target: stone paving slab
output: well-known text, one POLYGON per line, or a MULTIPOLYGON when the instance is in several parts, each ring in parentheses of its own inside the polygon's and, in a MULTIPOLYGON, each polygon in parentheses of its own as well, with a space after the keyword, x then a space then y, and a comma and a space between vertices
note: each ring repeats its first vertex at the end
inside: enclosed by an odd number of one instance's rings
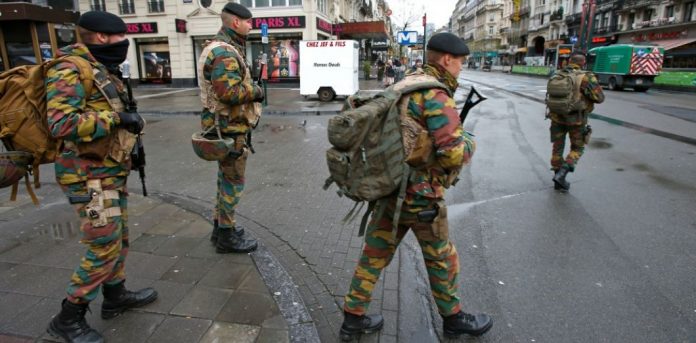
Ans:
MULTIPOLYGON (((159 300, 142 308, 127 312, 113 320, 103 321, 99 316, 102 299, 101 294, 90 305, 91 310, 86 317, 91 326, 103 333, 107 342, 290 342, 290 328, 279 310, 277 301, 267 288, 250 254, 218 255, 208 240, 211 224, 199 215, 154 198, 145 198, 131 193, 129 205, 131 247, 127 261, 127 287, 134 289, 151 286, 159 291, 159 300)), ((55 341, 44 332, 50 320, 60 309, 60 300, 65 297, 65 287, 74 267, 78 264, 85 248, 78 242, 80 233, 75 218, 57 213, 73 213, 56 184, 41 187, 42 207, 37 210, 30 202, 22 201, 13 204, 0 201, 0 209, 15 206, 13 215, 0 211, 0 239, 5 242, 0 250, 0 342, 55 341)), ((0 192, 0 199, 5 199, 5 189, 0 192)))

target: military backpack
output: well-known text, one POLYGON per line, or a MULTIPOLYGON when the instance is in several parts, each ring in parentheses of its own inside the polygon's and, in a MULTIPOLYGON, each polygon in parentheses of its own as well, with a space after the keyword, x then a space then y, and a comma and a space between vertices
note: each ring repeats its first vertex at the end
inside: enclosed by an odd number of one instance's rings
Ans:
POLYGON ((586 72, 577 70, 567 69, 559 70, 559 71, 548 80, 547 88, 546 104, 550 112, 562 115, 569 115, 581 113, 587 109, 587 104, 582 95, 581 84, 586 72))
POLYGON ((394 223, 396 227, 411 169, 425 162, 432 154, 432 140, 428 137, 428 131, 407 114, 408 94, 420 90, 439 88, 449 91, 446 86, 433 77, 423 74, 415 74, 407 77, 402 81, 371 97, 353 95, 347 99, 341 112, 329 120, 328 129, 328 139, 332 146, 325 152, 330 176, 325 183, 324 190, 334 183, 338 186, 338 196, 346 196, 357 203, 344 219, 344 223, 352 219, 357 208, 366 202, 370 205, 362 220, 359 235, 363 235, 368 216, 374 207, 375 201, 394 194, 398 195, 394 223), (412 158, 415 151, 424 159, 412 158))
MULTIPOLYGON (((58 141, 53 138, 48 127, 46 101, 46 87, 45 76, 47 71, 56 64, 67 60, 77 66, 87 95, 90 94, 94 81, 92 66, 85 59, 75 56, 66 56, 36 65, 27 65, 16 67, 0 74, 0 137, 7 151, 1 155, 15 156, 17 151, 31 154, 30 167, 26 169, 25 179, 28 191, 34 203, 38 203, 29 183, 28 174, 33 172, 35 188, 40 188, 38 165, 47 163, 51 163, 55 160, 60 145, 58 141)), ((13 182, 0 182, 4 186, 13 185, 11 200, 16 200, 18 179, 13 182)))

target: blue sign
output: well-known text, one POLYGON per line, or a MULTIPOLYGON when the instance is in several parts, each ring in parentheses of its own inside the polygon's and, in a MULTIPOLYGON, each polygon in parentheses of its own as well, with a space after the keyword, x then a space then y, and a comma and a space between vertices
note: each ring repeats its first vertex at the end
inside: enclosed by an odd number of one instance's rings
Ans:
POLYGON ((267 37, 268 35, 268 24, 266 23, 262 23, 261 26, 261 33, 262 37, 267 37))
POLYGON ((577 36, 573 36, 571 37, 570 38, 570 42, 574 44, 577 43, 578 38, 577 36))
POLYGON ((418 42, 418 32, 416 31, 400 31, 398 32, 397 33, 397 42, 401 45, 410 45, 417 44, 418 42))

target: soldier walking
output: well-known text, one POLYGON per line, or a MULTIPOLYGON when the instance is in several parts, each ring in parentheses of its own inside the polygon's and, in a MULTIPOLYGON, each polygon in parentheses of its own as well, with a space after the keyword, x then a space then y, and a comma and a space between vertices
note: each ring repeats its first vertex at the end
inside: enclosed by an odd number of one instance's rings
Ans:
POLYGON ((251 12, 240 4, 229 2, 224 7, 221 14, 222 27, 212 41, 204 49, 198 62, 199 84, 201 88, 201 99, 204 107, 201 116, 201 124, 204 131, 217 126, 223 138, 232 138, 234 142, 233 151, 225 158, 219 162, 216 203, 214 214, 214 223, 211 241, 216 247, 216 253, 245 253, 253 251, 257 248, 257 241, 245 234, 244 229, 235 223, 235 209, 244 191, 246 162, 250 149, 250 132, 258 121, 260 114, 259 104, 264 98, 263 89, 253 83, 253 79, 245 58, 245 45, 247 35, 251 29, 251 12))
MULTIPOLYGON (((581 71, 586 62, 584 53, 576 52, 570 57, 568 65, 558 74, 566 73, 581 83, 572 90, 580 94, 571 94, 567 99, 579 99, 578 109, 566 114, 558 113, 551 108, 559 105, 547 100, 549 111, 548 116, 551 120, 550 131, 550 139, 552 143, 551 167, 554 172, 553 180, 555 189, 565 193, 569 190, 570 184, 566 179, 568 173, 573 172, 578 161, 583 154, 585 145, 590 140, 591 128, 588 124, 588 115, 594 110, 594 104, 602 103, 605 97, 600 84, 593 73, 581 71), (567 134, 571 144, 569 153, 564 160, 563 156, 567 134)), ((574 104, 564 104, 562 99, 560 108, 573 108, 574 104)))
POLYGON ((475 144, 471 136, 463 130, 452 95, 458 88, 457 77, 460 73, 463 61, 469 53, 468 47, 458 36, 448 33, 441 33, 433 36, 428 43, 427 63, 422 67, 422 72, 437 79, 447 87, 448 91, 438 88, 418 91, 408 94, 407 115, 411 117, 430 133, 433 149, 431 158, 425 166, 413 171, 406 190, 406 196, 399 217, 398 229, 395 240, 392 234, 397 199, 396 195, 378 200, 366 232, 364 248, 353 276, 349 290, 344 299, 344 320, 340 332, 342 340, 349 340, 358 335, 379 330, 383 325, 383 318, 380 314, 366 315, 373 289, 382 271, 391 261, 399 244, 409 229, 413 231, 420 245, 429 277, 431 291, 440 314, 443 318, 443 331, 446 336, 455 337, 465 333, 476 336, 483 334, 492 327, 492 319, 486 314, 469 314, 462 311, 458 294, 459 261, 456 249, 448 238, 447 217, 444 201, 445 189, 449 187, 450 181, 473 156, 475 144))
POLYGON ((48 123, 52 135, 63 142, 55 163, 56 180, 81 219, 82 242, 86 245, 87 251, 72 276, 59 314, 53 318, 46 331, 69 342, 103 342, 102 336, 88 325, 84 317, 90 302, 95 299, 101 287, 104 297, 100 314, 103 319, 110 319, 130 308, 139 307, 152 302, 157 298, 157 292, 150 287, 134 292, 125 289, 125 261, 129 246, 127 219, 127 194, 126 185, 131 166, 129 156, 138 135, 146 124, 138 113, 126 111, 122 99, 127 97, 123 84, 118 78, 120 64, 125 61, 129 45, 124 21, 112 13, 100 11, 91 11, 83 14, 78 21, 78 31, 82 42, 62 48, 57 57, 71 56, 46 71, 48 123), (91 88, 83 81, 94 78, 91 88))

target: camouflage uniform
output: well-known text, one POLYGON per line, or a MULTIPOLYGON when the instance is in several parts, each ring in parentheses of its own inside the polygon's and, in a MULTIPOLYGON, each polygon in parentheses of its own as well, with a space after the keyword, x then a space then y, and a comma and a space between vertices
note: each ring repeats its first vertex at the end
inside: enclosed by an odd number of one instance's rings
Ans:
MULTIPOLYGON (((552 144, 551 168, 556 171, 565 165, 572 172, 575 166, 582 155, 584 151, 584 136, 588 119, 587 115, 593 111, 594 103, 600 103, 604 101, 604 95, 600 85, 594 74, 588 72, 582 80, 581 89, 582 93, 587 103, 587 108, 585 113, 574 115, 561 115, 553 113, 548 113, 551 120, 550 133, 550 137, 552 144), (564 160, 563 155, 565 144, 565 137, 567 133, 569 137, 571 145, 570 151, 564 160)), ((570 64, 566 67, 575 70, 580 70, 579 66, 575 64, 570 64)))
MULTIPOLYGON (((369 305, 373 289, 382 271, 390 262, 401 240, 409 229, 413 230, 422 250, 430 282, 431 290, 441 315, 446 316, 458 313, 461 309, 457 293, 459 268, 457 251, 447 237, 437 234, 434 229, 434 223, 419 223, 415 214, 421 211, 434 208, 438 205, 445 224, 447 219, 444 204, 444 196, 448 175, 459 171, 462 166, 469 162, 475 150, 475 144, 471 137, 463 131, 453 99, 443 89, 430 89, 409 94, 407 110, 410 115, 429 131, 434 143, 435 162, 431 165, 413 172, 407 186, 406 195, 400 216, 396 242, 392 238, 392 221, 394 216, 396 196, 379 201, 367 229, 364 248, 345 299, 344 310, 349 313, 360 316, 365 314, 369 305)), ((424 72, 439 79, 454 92, 458 86, 456 79, 441 67, 428 64, 423 67, 424 72)))
MULTIPOLYGON (((73 63, 66 61, 57 64, 47 71, 46 83, 47 91, 47 118, 49 127, 53 136, 63 141, 62 151, 55 159, 55 171, 57 180, 66 196, 88 195, 87 180, 100 180, 103 191, 114 191, 115 197, 104 200, 104 208, 112 210, 115 215, 108 217, 106 226, 94 225, 86 213, 86 203, 73 205, 81 220, 82 242, 87 246, 88 250, 72 276, 67 290, 69 301, 75 303, 87 303, 95 298, 101 285, 116 285, 125 280, 124 264, 128 249, 127 204, 126 180, 130 172, 130 160, 119 162, 108 156, 102 160, 85 159, 78 156, 75 146, 80 143, 94 143, 99 140, 113 139, 119 121, 119 117, 100 90, 94 85, 88 95, 82 82, 78 67, 73 63)), ((109 76, 119 92, 123 92, 123 85, 115 76, 108 74, 105 66, 95 60, 83 44, 75 44, 61 49, 57 56, 68 55, 78 56, 87 60, 92 67, 109 76)))
MULTIPOLYGON (((242 114, 241 105, 251 103, 263 91, 258 87, 251 84, 244 54, 245 50, 245 39, 230 28, 222 27, 213 40, 220 41, 233 45, 236 51, 220 46, 213 48, 205 58, 201 77, 211 82, 213 94, 205 94, 209 98, 217 99, 222 109, 217 111, 220 116, 219 126, 224 137, 235 137, 235 148, 240 152, 246 145, 246 135, 251 129, 248 122, 242 114)), ((238 157, 231 157, 219 162, 215 216, 221 229, 235 228, 235 209, 243 193, 245 182, 245 170, 248 150, 244 148, 244 153, 238 157)), ((204 131, 215 125, 215 113, 208 108, 204 101, 204 109, 201 115, 201 124, 204 131)))

